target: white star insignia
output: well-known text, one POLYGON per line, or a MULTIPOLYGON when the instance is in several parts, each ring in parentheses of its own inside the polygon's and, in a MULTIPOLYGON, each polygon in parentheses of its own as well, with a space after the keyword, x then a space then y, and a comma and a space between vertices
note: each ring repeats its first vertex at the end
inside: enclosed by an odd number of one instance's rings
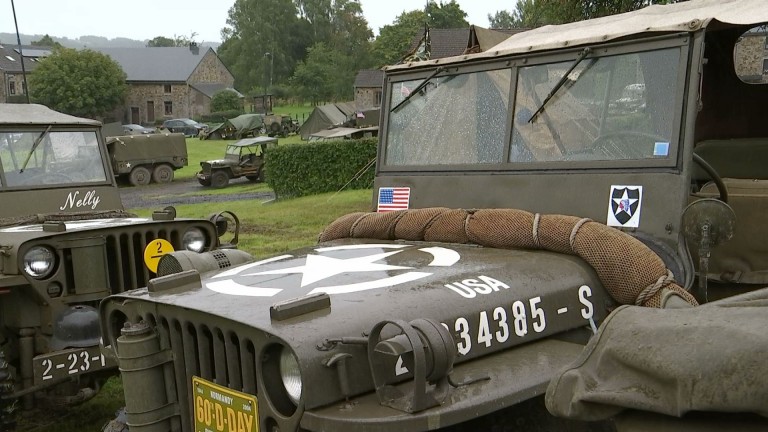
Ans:
POLYGON ((396 251, 348 259, 340 259, 317 255, 307 255, 305 265, 250 274, 248 275, 291 274, 302 274, 301 288, 313 283, 342 273, 363 272, 395 270, 412 269, 412 267, 396 266, 385 264, 379 264, 375 262, 400 252, 402 251, 396 251))

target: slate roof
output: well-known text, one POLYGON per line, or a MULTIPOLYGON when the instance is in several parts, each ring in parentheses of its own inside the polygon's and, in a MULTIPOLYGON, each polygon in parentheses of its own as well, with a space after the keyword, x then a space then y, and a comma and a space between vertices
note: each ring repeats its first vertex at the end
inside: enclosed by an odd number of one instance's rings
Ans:
POLYGON ((382 87, 384 78, 384 71, 377 69, 363 69, 359 70, 356 76, 353 87, 356 88, 365 88, 382 87))
POLYGON ((186 82, 208 51, 212 51, 211 47, 192 49, 188 47, 146 47, 144 48, 93 48, 93 50, 106 54, 119 64, 126 73, 128 82, 186 82))
MULTIPOLYGON (((435 59, 463 55, 468 46, 472 29, 472 26, 463 28, 437 29, 433 28, 429 29, 431 46, 430 59, 435 59)), ((420 44, 424 35, 423 28, 415 35, 409 48, 408 53, 413 52, 420 44)), ((524 29, 484 29, 476 27, 485 32, 496 32, 511 35, 526 30, 524 29)))
MULTIPOLYGON (((21 57, 18 51, 18 45, 12 44, 0 44, 0 70, 10 73, 22 73, 21 57)), ((38 57, 43 57, 50 54, 50 49, 46 49, 39 46, 22 45, 21 51, 24 53, 24 69, 29 72, 35 69, 38 64, 35 60, 38 57)))

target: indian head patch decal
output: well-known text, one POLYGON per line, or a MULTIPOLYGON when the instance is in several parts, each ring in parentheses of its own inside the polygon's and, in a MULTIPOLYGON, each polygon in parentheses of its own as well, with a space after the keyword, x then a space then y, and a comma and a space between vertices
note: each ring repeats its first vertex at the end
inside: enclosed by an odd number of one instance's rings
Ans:
POLYGON ((628 227, 635 228, 639 226, 642 203, 642 186, 634 186, 612 185, 611 190, 607 218, 607 226, 628 227))

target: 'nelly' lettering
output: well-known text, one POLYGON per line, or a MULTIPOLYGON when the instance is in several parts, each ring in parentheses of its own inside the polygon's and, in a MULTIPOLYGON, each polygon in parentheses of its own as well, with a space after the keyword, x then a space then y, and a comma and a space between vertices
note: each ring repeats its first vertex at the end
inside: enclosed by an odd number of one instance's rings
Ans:
POLYGON ((74 209, 90 207, 90 209, 95 210, 100 202, 100 197, 96 194, 95 190, 87 191, 80 199, 80 191, 70 192, 67 197, 63 206, 59 207, 60 210, 74 209))

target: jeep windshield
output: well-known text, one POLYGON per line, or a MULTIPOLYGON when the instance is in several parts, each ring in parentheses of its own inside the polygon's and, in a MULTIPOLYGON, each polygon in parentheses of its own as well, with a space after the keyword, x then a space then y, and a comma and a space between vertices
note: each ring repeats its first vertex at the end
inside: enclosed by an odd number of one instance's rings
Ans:
MULTIPOLYGON (((675 166, 677 159, 681 100, 684 80, 683 49, 678 42, 670 40, 656 45, 653 50, 629 52, 620 46, 591 53, 573 67, 581 51, 537 56, 524 62, 512 60, 495 65, 451 68, 451 75, 434 77, 419 90, 420 94, 388 115, 384 169, 402 169, 407 166, 434 167, 471 164, 476 169, 522 169, 559 166, 563 168, 627 166, 675 166), (537 115, 532 116, 543 104, 549 93, 558 88, 537 115)), ((402 103, 430 71, 392 76, 388 103, 390 109, 402 103)))
POLYGON ((0 132, 0 184, 4 188, 12 188, 21 187, 25 188, 57 185, 68 186, 74 184, 103 183, 108 180, 99 147, 96 131, 52 131, 43 129, 33 131, 0 132))

